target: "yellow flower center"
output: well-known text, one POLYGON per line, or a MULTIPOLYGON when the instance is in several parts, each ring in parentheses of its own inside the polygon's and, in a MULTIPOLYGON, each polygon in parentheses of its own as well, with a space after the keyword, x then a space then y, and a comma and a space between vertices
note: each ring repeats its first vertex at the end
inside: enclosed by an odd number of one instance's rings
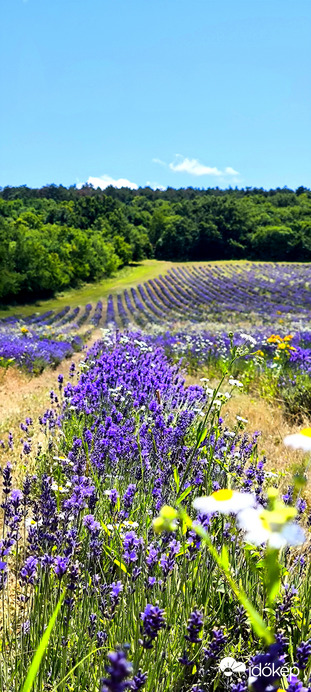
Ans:
POLYGON ((212 497, 217 501, 227 501, 231 499, 233 495, 233 491, 229 489, 221 489, 212 493, 212 497))
POLYGON ((311 427, 307 428, 305 428, 300 431, 302 435, 306 436, 307 437, 311 437, 311 427))

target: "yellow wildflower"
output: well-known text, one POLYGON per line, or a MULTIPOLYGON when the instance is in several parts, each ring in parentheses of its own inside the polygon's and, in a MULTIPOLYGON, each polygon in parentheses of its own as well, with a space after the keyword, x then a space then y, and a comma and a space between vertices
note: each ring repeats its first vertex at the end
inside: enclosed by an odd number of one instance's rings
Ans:
POLYGON ((278 335, 272 334, 271 336, 267 338, 267 342, 270 343, 276 343, 281 342, 284 340, 278 335))
POLYGON ((177 527, 176 519, 178 515, 177 511, 173 508, 166 505, 161 508, 158 518, 157 516, 153 521, 153 529, 156 534, 160 533, 163 531, 175 531, 177 527))

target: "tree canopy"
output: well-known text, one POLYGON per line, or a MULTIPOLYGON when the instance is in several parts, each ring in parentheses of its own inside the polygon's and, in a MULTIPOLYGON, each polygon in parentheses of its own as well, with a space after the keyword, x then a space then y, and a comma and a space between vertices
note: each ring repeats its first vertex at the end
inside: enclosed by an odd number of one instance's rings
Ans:
POLYGON ((115 272, 120 266, 149 257, 176 261, 187 260, 246 259, 300 261, 311 261, 311 191, 301 185, 295 192, 285 187, 272 190, 253 188, 222 190, 218 188, 153 190, 147 187, 136 190, 108 187, 103 191, 86 184, 82 188, 48 185, 38 189, 32 189, 25 186, 0 188, 0 298, 2 302, 46 296, 86 281, 96 281, 115 272))

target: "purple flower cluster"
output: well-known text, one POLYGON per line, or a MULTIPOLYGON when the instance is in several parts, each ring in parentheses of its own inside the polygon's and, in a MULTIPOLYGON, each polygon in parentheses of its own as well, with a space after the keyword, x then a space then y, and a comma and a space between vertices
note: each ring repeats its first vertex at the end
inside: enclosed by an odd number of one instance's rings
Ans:
MULTIPOLYGON (((108 653, 106 673, 101 683, 102 692, 121 692, 127 689, 161 689, 159 673, 172 676, 167 683, 173 690, 176 679, 181 689, 197 690, 211 689, 225 651, 238 644, 256 650, 244 609, 237 608, 233 595, 225 588, 219 590, 219 572, 193 528, 157 535, 152 531, 152 520, 164 504, 175 505, 178 494, 186 491, 181 505, 191 514, 194 496, 225 487, 229 472, 238 488, 252 492, 264 504, 265 461, 257 458, 258 432, 249 438, 237 425, 234 432, 227 429, 217 412, 201 445, 194 447, 198 432, 193 424, 209 404, 206 391, 198 386, 186 387, 178 366, 170 363, 163 348, 140 333, 106 335, 87 353, 79 380, 73 379, 74 367, 70 372, 70 382, 58 375, 58 393, 51 393, 50 407, 41 418, 42 429, 47 439, 47 455, 41 455, 38 477, 26 478, 22 490, 13 489, 12 468, 7 464, 3 470, 3 536, 0 542, 0 589, 7 587, 10 568, 14 579, 16 547, 20 551, 17 575, 19 599, 22 605, 21 634, 29 644, 20 655, 25 656, 37 646, 45 625, 42 604, 52 613, 61 591, 66 590, 61 615, 54 628, 55 646, 47 648, 43 677, 49 681, 49 670, 72 670, 75 661, 82 661, 73 675, 73 689, 88 685, 89 663, 83 664, 85 641, 94 648, 93 657, 97 686, 108 653), (117 648, 124 641, 130 641, 129 663, 126 647, 117 648), (37 613, 32 604, 40 610, 40 627, 35 628, 37 613), (22 551, 20 538, 24 535, 26 540, 22 551), (215 606, 206 607, 209 597, 215 606)), ((231 518, 226 521, 214 514, 195 518, 207 529, 218 551, 225 542, 229 553, 234 548, 236 570, 247 568, 244 550, 231 518)), ((282 660, 289 647, 284 632, 292 631, 296 591, 286 585, 276 611, 277 647, 257 656, 253 661, 282 660)), ((309 640, 292 647, 300 669, 307 675, 311 646, 309 640)), ((20 425, 26 443, 31 432, 32 420, 28 418, 20 425)), ((258 676, 253 682, 255 692, 267 692, 258 676)), ((245 690, 244 682, 235 682, 237 691, 245 690)), ((295 573, 304 571, 304 563, 299 564, 295 573)), ((304 508, 300 502, 299 522, 304 508)), ((12 434, 8 446, 13 447, 12 434)))
POLYGON ((7 359, 13 359, 13 362, 21 366, 24 366, 27 370, 32 371, 38 362, 44 366, 49 365, 55 365, 61 362, 65 358, 69 357, 75 353, 70 341, 57 341, 50 339, 44 339, 34 336, 26 339, 15 333, 11 334, 7 331, 4 333, 0 333, 0 357, 7 359))
POLYGON ((158 607, 151 604, 147 604, 144 611, 140 616, 143 623, 142 627, 143 639, 143 646, 147 649, 151 649, 154 641, 157 637, 161 629, 165 628, 164 610, 158 607))
POLYGON ((132 664, 127 659, 126 653, 120 650, 118 651, 109 653, 108 656, 109 664, 106 665, 106 670, 108 674, 108 677, 102 679, 102 683, 101 692, 122 692, 127 689, 133 689, 133 681, 129 677, 132 673, 132 664))
POLYGON ((79 306, 71 311, 69 305, 57 313, 51 311, 38 315, 27 317, 18 316, 0 319, 0 358, 7 364, 13 363, 37 374, 46 366, 55 366, 75 352, 82 349, 83 343, 80 336, 74 332, 79 328, 79 320, 75 322, 80 310, 79 306))

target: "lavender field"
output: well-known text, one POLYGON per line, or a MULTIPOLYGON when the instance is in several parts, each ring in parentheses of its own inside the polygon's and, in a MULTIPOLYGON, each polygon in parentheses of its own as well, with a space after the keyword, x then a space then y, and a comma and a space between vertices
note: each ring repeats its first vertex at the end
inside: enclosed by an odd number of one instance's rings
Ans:
POLYGON ((0 356, 7 376, 17 367, 35 384, 38 372, 82 352, 68 368, 68 378, 59 372, 38 421, 27 415, 20 421, 18 431, 7 430, 0 442, 0 459, 2 475, 0 561, 0 692, 122 692, 127 689, 151 692, 273 692, 279 690, 307 692, 311 691, 310 546, 311 507, 308 472, 311 449, 311 391, 310 266, 306 264, 248 263, 175 265, 165 274, 115 293, 93 305, 4 318, 0 321, 0 356), (279 468, 274 468, 260 446, 260 431, 241 414, 230 422, 225 409, 243 394, 245 400, 257 397, 270 412, 271 430, 278 414, 284 421, 284 438, 279 445, 279 468))
POLYGON ((38 374, 44 367, 57 365, 65 358, 72 356, 74 352, 82 349, 84 343, 90 336, 93 330, 97 328, 102 318, 103 302, 99 300, 94 309, 89 302, 82 309, 78 307, 71 309, 69 305, 58 312, 50 311, 40 314, 34 314, 28 317, 20 315, 0 319, 0 365, 6 366, 9 364, 21 366, 31 372, 38 374), (88 324, 88 330, 82 329, 88 324))
POLYGON ((55 365, 83 345, 82 336, 86 342, 93 330, 99 327, 113 329, 143 328, 148 332, 157 325, 163 329, 167 327, 174 329, 184 323, 188 325, 211 326, 214 332, 219 331, 222 325, 230 326, 264 327, 268 336, 271 331, 271 324, 278 325, 279 330, 293 329, 298 333, 307 330, 311 314, 310 273, 309 264, 245 263, 229 263, 231 264, 177 265, 164 274, 133 287, 126 288, 123 292, 109 295, 107 301, 99 300, 95 306, 88 302, 85 306, 72 308, 66 306, 59 311, 53 310, 24 317, 20 314, 0 319, 0 356, 2 364, 13 363, 37 371, 48 365, 55 365))
POLYGON ((125 291, 116 298, 109 295, 106 321, 107 325, 127 327, 129 323, 133 322, 143 326, 153 323, 163 324, 172 322, 188 320, 193 323, 208 322, 218 319, 221 323, 228 321, 255 320, 268 325, 275 321, 291 319, 301 324, 310 321, 311 307, 310 278, 310 266, 306 264, 292 264, 260 263, 232 263, 224 265, 187 265, 174 267, 165 274, 125 291))

